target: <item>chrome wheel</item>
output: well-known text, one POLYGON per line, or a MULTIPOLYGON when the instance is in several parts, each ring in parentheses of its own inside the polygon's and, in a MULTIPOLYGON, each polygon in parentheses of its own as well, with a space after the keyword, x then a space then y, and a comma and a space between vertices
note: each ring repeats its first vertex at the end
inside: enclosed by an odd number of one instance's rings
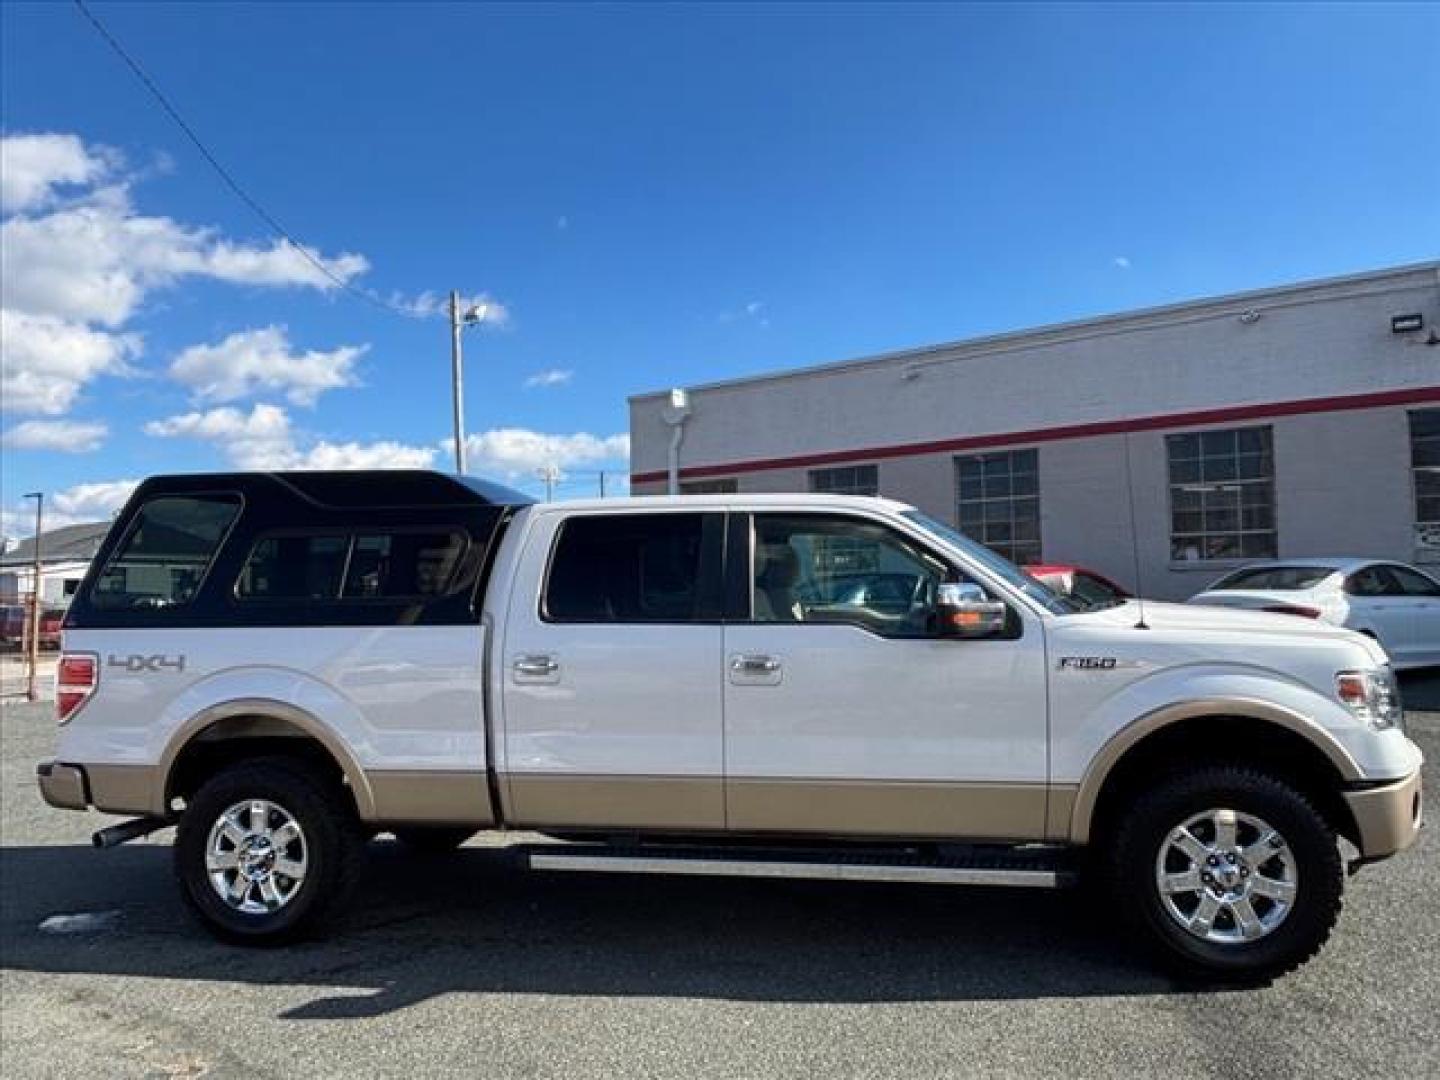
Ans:
POLYGON ((211 828, 206 847, 206 870, 213 889, 229 907, 246 914, 263 915, 280 910, 296 896, 304 880, 307 868, 307 842, 300 825, 284 807, 263 798, 234 803, 220 815, 211 828))
POLYGON ((1283 923, 1294 907, 1298 886, 1297 862, 1285 838, 1261 818, 1229 809, 1216 808, 1194 815, 1164 836, 1155 863, 1155 882, 1165 911, 1177 924, 1196 937, 1209 942, 1227 944, 1254 942, 1270 934, 1283 923))

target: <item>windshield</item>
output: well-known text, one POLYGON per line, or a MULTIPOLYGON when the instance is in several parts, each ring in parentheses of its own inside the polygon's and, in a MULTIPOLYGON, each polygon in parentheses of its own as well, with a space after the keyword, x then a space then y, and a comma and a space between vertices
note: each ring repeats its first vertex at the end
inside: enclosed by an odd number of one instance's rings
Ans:
POLYGON ((1024 594, 1054 614, 1072 614, 1083 610, 1081 606, 1060 595, 1022 570, 1016 565, 953 528, 917 510, 902 511, 904 517, 934 536, 947 546, 958 549, 970 559, 1018 591, 1024 594))
POLYGON ((1241 570, 1211 586, 1212 590, 1226 590, 1239 589, 1293 591, 1310 589, 1337 572, 1336 568, 1325 566, 1268 566, 1241 570))

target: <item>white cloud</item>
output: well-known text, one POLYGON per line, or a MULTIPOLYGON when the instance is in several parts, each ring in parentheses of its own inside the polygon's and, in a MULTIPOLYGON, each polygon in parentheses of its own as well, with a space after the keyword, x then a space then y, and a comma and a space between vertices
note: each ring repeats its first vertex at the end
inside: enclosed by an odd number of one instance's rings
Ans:
POLYGON ((127 360, 139 354, 142 342, 137 334, 100 331, 54 317, 0 308, 0 404, 6 413, 60 415, 69 411, 85 384, 101 374, 122 375, 129 372, 127 360))
MULTIPOLYGON (((544 433, 522 428, 502 428, 471 435, 466 438, 467 467, 471 473, 509 479, 533 477, 538 469, 553 465, 562 469, 601 464, 623 466, 629 459, 629 435, 597 436, 583 432, 568 434, 544 433)), ((441 444, 449 452, 453 451, 453 439, 441 444)))
MULTIPOLYGON (((7 218, 0 227, 0 272, 6 307, 114 328, 130 319, 149 292, 173 285, 188 277, 205 277, 236 284, 264 286, 305 286, 327 291, 339 287, 286 241, 250 247, 217 238, 213 230, 188 228, 169 218, 139 215, 121 190, 112 201, 67 207, 36 217, 20 215, 7 218)), ((329 258, 315 255, 337 278, 348 281, 369 267, 362 255, 344 254, 329 258)))
MULTIPOLYGON (((246 285, 311 287, 329 292, 339 286, 288 242, 238 243, 219 236, 214 230, 186 226, 167 217, 140 214, 131 203, 131 187, 138 174, 127 174, 118 152, 86 144, 73 135, 14 135, 0 137, 0 194, 7 217, 0 224, 0 292, 4 322, 0 340, 5 412, 59 415, 68 411, 87 384, 98 376, 131 374, 125 361, 140 355, 141 337, 123 330, 151 293, 193 277, 246 285)), ((311 251, 335 277, 347 282, 369 267, 363 256, 349 253, 326 257, 311 251)))
MULTIPOLYGON (((449 318, 449 295, 426 290, 413 296, 395 292, 383 301, 415 318, 449 318)), ((498 329, 508 326, 511 320, 511 312, 506 304, 487 293, 460 297, 460 307, 462 314, 478 308, 480 312, 480 320, 485 326, 498 329)))
MULTIPOLYGON (((44 506, 44 528, 46 532, 69 525, 109 520, 121 508, 140 481, 135 479, 85 483, 47 494, 44 506)), ((0 507, 0 536, 11 538, 31 536, 34 532, 34 504, 21 502, 9 507, 0 507)))
POLYGON ((1115 256, 1112 260, 1112 265, 1119 269, 1126 270, 1131 269, 1131 260, 1125 255, 1115 256))
POLYGON ((108 433, 108 426, 102 422, 56 421, 29 420, 5 431, 0 438, 0 444, 9 449, 48 450, 72 453, 84 453, 99 449, 108 433))
POLYGON ((770 326, 770 321, 765 303, 757 300, 752 300, 737 309, 722 311, 717 318, 718 323, 727 324, 743 321, 750 321, 763 328, 770 326))
POLYGON ((104 147, 88 147, 74 134, 36 133, 0 137, 0 210, 7 214, 32 210, 49 204, 56 198, 56 188, 81 185, 92 185, 104 179, 119 163, 118 154, 104 147))
POLYGON ((191 346, 180 353, 169 369, 170 376, 190 389, 198 402, 230 402, 265 391, 281 393, 294 405, 312 406, 323 391, 357 385, 352 368, 366 349, 360 346, 342 346, 330 351, 309 350, 302 353, 293 352, 284 327, 274 326, 231 334, 218 344, 191 346))
POLYGON ((110 517, 120 509, 141 481, 135 479, 123 479, 112 481, 84 483, 55 493, 49 501, 57 512, 77 520, 98 520, 110 517))
POLYGON ((529 388, 546 388, 565 385, 572 381, 574 374, 573 370, 567 369, 549 369, 532 374, 524 380, 524 387, 529 388))
POLYGON ((354 442, 341 443, 319 442, 301 456, 297 468, 328 470, 428 468, 433 464, 436 454, 435 448, 415 446, 387 440, 366 444, 354 442))
POLYGON ((234 407, 222 407, 203 412, 197 411, 147 423, 144 427, 145 434, 165 438, 185 437, 219 444, 231 462, 243 469, 289 468, 296 455, 289 417, 281 407, 268 404, 257 404, 247 413, 234 407))
POLYGON ((216 444, 235 467, 254 470, 294 469, 424 468, 432 463, 437 451, 432 447, 413 446, 393 441, 335 443, 322 440, 301 449, 287 413, 280 407, 263 403, 254 405, 249 412, 229 406, 189 413, 147 423, 145 433, 160 438, 190 438, 216 444))

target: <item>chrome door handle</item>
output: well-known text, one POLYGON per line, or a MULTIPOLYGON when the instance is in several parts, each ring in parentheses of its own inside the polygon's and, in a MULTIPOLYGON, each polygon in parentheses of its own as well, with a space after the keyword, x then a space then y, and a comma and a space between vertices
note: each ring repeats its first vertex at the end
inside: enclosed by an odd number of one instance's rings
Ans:
POLYGON ((742 655, 731 658, 731 671, 750 674, 765 674, 777 672, 781 667, 781 662, 776 657, 761 655, 742 655))
POLYGON ((525 655, 515 659, 512 666, 515 675, 530 677, 543 677, 555 674, 559 669, 559 662, 555 657, 547 655, 525 655))

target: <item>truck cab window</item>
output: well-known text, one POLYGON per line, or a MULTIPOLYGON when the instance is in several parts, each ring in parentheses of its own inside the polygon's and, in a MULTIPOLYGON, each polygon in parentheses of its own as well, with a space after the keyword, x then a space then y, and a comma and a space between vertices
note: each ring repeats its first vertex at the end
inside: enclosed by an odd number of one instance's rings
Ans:
POLYGON ((544 615, 552 622, 664 623, 705 620, 718 592, 718 573, 702 567, 705 539, 704 518, 710 516, 718 526, 718 515, 686 514, 628 514, 608 516, 579 516, 564 522, 556 543, 543 598, 544 615))
POLYGON ((140 508, 127 535, 110 558, 92 590, 91 605, 102 610, 159 610, 187 604, 193 599, 222 540, 239 511, 240 499, 232 494, 154 498, 140 508))
POLYGON ((839 517, 758 515, 755 520, 752 578, 752 620, 761 623, 851 623, 885 636, 909 637, 928 636, 938 585, 946 579, 947 566, 891 530, 870 522, 839 517))

